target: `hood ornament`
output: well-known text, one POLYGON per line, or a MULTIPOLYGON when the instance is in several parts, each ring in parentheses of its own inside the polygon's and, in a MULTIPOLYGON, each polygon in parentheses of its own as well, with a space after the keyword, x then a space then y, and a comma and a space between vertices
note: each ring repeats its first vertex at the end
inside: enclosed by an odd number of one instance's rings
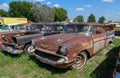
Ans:
POLYGON ((60 38, 56 38, 58 39, 54 42, 56 43, 60 43, 61 41, 61 39, 60 38))
POLYGON ((41 47, 45 49, 49 47, 48 46, 44 44, 41 44, 41 47))

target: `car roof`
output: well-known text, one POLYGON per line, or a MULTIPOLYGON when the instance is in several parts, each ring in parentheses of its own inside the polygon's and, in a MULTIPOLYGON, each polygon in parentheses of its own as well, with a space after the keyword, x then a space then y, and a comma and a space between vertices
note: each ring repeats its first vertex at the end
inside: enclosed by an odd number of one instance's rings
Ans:
POLYGON ((95 26, 105 26, 102 24, 98 23, 94 23, 88 22, 90 23, 78 22, 73 22, 75 23, 70 23, 65 25, 82 25, 95 26))

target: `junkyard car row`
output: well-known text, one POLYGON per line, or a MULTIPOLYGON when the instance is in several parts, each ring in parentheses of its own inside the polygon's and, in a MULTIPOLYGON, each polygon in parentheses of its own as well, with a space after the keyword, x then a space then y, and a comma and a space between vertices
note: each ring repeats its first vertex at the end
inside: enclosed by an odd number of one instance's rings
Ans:
POLYGON ((81 69, 87 62, 87 60, 97 52, 100 50, 104 49, 106 47, 111 43, 113 42, 114 38, 114 27, 112 24, 111 26, 107 25, 107 26, 97 23, 71 23, 67 24, 59 23, 51 23, 43 24, 45 23, 40 23, 38 24, 34 23, 27 26, 25 31, 13 31, 13 32, 8 34, 7 32, 5 33, 1 33, 1 37, 0 39, 2 46, 1 46, 3 51, 8 52, 12 54, 19 54, 24 52, 31 53, 39 60, 44 63, 54 66, 58 68, 65 68, 72 67, 76 69, 81 69))

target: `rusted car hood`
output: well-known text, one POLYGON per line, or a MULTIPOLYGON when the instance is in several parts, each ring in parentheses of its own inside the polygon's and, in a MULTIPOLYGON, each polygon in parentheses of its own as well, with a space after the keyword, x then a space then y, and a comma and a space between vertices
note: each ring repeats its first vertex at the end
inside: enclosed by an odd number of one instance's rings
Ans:
POLYGON ((82 39, 82 38, 86 38, 86 36, 83 35, 80 35, 80 34, 57 34, 58 35, 46 36, 47 37, 37 38, 33 40, 36 42, 36 48, 42 48, 48 50, 56 52, 59 48, 59 46, 64 44, 67 45, 67 42, 70 43, 70 41, 72 42, 74 39, 81 38, 82 39), (43 46, 47 46, 47 48, 43 46), (66 44, 65 43, 66 43, 66 44))
POLYGON ((78 38, 82 37, 80 38, 85 37, 84 35, 76 34, 58 34, 56 35, 49 36, 38 38, 36 38, 36 41, 39 42, 39 41, 45 43, 50 43, 61 44, 69 41, 74 39, 78 38))

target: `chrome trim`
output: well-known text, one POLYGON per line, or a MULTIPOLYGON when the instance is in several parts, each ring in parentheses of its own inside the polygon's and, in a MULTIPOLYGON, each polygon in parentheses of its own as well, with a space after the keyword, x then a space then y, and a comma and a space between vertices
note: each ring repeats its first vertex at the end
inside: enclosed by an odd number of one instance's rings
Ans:
POLYGON ((62 55, 55 54, 57 53, 55 52, 49 51, 44 49, 38 48, 36 46, 36 50, 41 51, 45 53, 50 54, 61 57, 61 58, 65 58, 65 60, 68 60, 68 58, 62 55))
MULTIPOLYGON (((66 64, 70 62, 67 60, 61 62, 57 62, 59 61, 59 59, 56 61, 50 59, 42 56, 36 55, 38 54, 33 53, 34 56, 39 60, 44 63, 49 64, 55 66, 58 64, 66 64)), ((63 59, 65 59, 64 57, 63 59)))
POLYGON ((22 50, 12 49, 14 48, 9 47, 6 47, 2 48, 2 50, 12 54, 19 54, 23 52, 22 50))

